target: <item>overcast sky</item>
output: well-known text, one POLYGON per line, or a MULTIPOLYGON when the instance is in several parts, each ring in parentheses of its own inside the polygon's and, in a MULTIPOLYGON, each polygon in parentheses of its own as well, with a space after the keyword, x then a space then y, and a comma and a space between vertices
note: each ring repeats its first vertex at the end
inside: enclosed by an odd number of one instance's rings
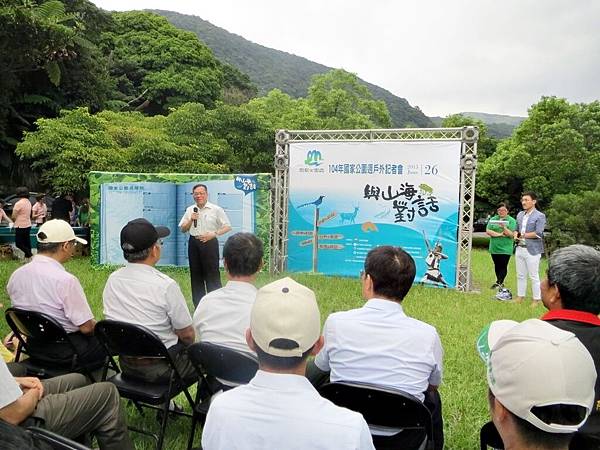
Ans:
POLYGON ((473 111, 526 116, 527 109, 544 95, 564 97, 573 102, 589 102, 600 99, 600 0, 412 0, 295 0, 91 0, 98 6, 107 10, 162 9, 194 15, 261 45, 295 54, 328 66, 343 68, 408 100, 413 106, 418 105, 428 116, 445 115, 461 111, 473 111))

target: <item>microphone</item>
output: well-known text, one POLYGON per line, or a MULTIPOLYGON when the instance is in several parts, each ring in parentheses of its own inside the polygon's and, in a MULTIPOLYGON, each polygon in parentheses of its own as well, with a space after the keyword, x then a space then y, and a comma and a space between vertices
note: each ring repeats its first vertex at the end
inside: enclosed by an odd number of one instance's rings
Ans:
MULTIPOLYGON (((193 225, 196 229, 197 225, 197 219, 194 219, 193 221, 193 225)), ((197 213, 198 212, 198 208, 196 207, 194 207, 193 210, 194 213, 197 213)))

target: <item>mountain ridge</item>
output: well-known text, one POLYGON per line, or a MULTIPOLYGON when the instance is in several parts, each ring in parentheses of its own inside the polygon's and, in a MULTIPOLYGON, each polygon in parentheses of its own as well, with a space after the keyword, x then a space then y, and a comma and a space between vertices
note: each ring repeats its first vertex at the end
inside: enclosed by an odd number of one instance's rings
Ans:
MULTIPOLYGON (((276 87, 294 98, 305 97, 313 75, 327 72, 333 68, 284 51, 273 49, 253 42, 239 35, 232 33, 197 16, 163 10, 149 9, 148 11, 161 15, 176 27, 192 32, 210 48, 218 59, 234 66, 249 76, 259 89, 259 95, 263 95, 276 87)), ((407 100, 393 94, 384 88, 358 79, 367 86, 375 99, 384 101, 388 107, 393 127, 415 126, 420 127, 431 127, 434 123, 417 107, 411 106, 407 100)))

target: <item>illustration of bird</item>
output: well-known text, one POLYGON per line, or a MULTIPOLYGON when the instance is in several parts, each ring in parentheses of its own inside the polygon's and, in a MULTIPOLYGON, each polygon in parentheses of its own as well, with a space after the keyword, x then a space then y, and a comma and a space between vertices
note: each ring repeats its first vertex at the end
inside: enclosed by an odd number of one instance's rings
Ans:
POLYGON ((297 206, 297 208, 306 207, 304 206, 313 205, 317 207, 318 207, 322 204, 323 198, 326 196, 322 195, 312 202, 310 202, 297 206))

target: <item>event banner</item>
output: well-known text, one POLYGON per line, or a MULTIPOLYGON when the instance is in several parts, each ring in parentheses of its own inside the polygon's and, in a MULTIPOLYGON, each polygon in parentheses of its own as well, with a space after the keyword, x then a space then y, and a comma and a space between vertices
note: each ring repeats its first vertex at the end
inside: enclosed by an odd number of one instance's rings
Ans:
POLYGON ((232 231, 218 238, 221 250, 227 237, 233 233, 243 231, 256 233, 268 245, 270 218, 270 176, 265 174, 136 174, 92 172, 90 178, 91 205, 93 212, 99 212, 99 217, 95 214, 92 220, 93 242, 98 244, 93 249, 93 255, 100 264, 121 264, 125 262, 120 245, 120 231, 128 221, 141 217, 145 218, 155 225, 168 227, 172 232, 163 242, 162 252, 159 265, 188 266, 187 254, 188 235, 180 232, 178 224, 187 207, 193 204, 192 187, 200 182, 208 187, 209 201, 223 207, 232 225, 232 231))
POLYGON ((401 246, 415 259, 417 270, 416 281, 443 287, 454 287, 456 282, 460 175, 460 142, 421 141, 417 142, 393 141, 377 142, 309 142, 289 143, 289 179, 288 270, 348 276, 358 276, 363 267, 365 257, 373 247, 384 245, 401 246))

